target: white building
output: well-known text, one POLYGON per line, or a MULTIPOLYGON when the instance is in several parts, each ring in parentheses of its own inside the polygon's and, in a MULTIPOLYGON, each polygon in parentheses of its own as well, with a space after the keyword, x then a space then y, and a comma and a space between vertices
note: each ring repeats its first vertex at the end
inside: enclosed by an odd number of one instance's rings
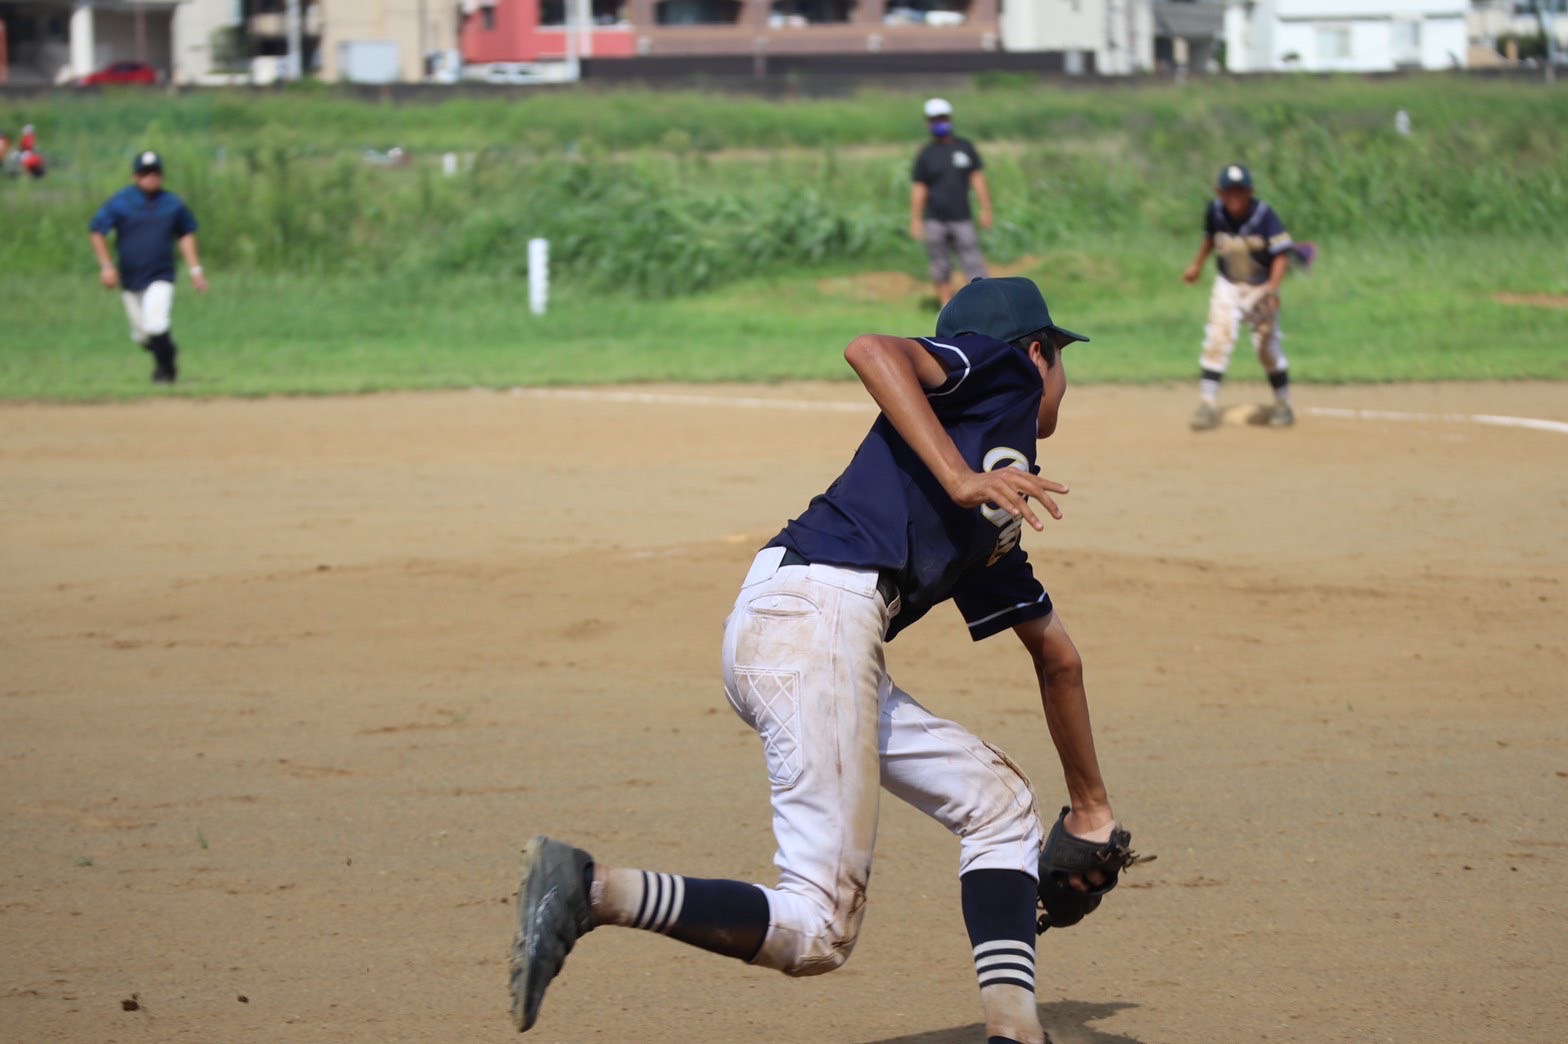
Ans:
POLYGON ((1009 51, 1067 51, 1069 72, 1088 72, 1080 55, 1092 56, 1092 71, 1101 74, 1128 74, 1154 68, 1154 0, 1003 0, 999 21, 1003 47, 1009 51))
POLYGON ((1229 71, 1387 72, 1402 69, 1446 69, 1466 66, 1468 45, 1468 0, 1233 0, 1225 15, 1226 64, 1229 71))
POLYGON ((117 62, 139 62, 152 66, 162 80, 183 83, 199 82, 213 71, 215 33, 240 21, 238 0, 0 0, 0 21, 5 22, 9 81, 15 84, 69 83, 117 62))

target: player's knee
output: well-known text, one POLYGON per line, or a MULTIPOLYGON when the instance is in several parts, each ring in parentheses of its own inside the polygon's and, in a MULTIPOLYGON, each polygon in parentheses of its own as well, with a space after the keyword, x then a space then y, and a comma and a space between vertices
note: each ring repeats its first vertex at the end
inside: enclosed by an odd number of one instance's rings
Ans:
POLYGON ((791 977, 805 977, 825 974, 843 966, 849 958, 857 941, 864 908, 863 900, 855 903, 839 903, 834 910, 828 911, 802 897, 775 892, 772 905, 773 922, 761 950, 755 959, 756 964, 778 970, 791 977))
POLYGON ((843 966, 850 957, 858 937, 858 923, 851 925, 829 921, 819 926, 816 931, 800 940, 802 944, 797 950, 792 961, 780 970, 792 977, 807 977, 826 974, 843 966))

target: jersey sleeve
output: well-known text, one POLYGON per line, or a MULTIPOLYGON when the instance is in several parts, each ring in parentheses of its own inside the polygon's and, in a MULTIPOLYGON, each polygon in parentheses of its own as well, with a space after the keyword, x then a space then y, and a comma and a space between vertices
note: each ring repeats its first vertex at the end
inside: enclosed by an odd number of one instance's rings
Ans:
POLYGON ((977 148, 971 143, 966 141, 965 145, 972 161, 971 172, 977 172, 983 169, 984 165, 980 154, 977 148))
POLYGON ((927 164, 927 149, 922 149, 917 155, 912 166, 911 177, 911 182, 928 184, 933 180, 927 164))
POLYGON ((91 233, 108 234, 115 226, 114 198, 112 197, 102 204, 90 222, 88 228, 91 233))
POLYGON ((948 377, 940 386, 926 389, 927 399, 940 420, 947 421, 960 417, 972 408, 981 408, 986 401, 1010 390, 1021 394, 1040 391, 1039 372, 1013 346, 982 335, 969 334, 948 338, 915 338, 925 349, 944 366, 948 377))
POLYGON ((1034 576, 1026 554, 1021 547, 1016 546, 994 564, 972 572, 962 580, 953 595, 954 603, 966 622, 972 641, 979 641, 1031 619, 1047 616, 1054 610, 1051 598, 1034 576))
POLYGON ((195 216, 188 206, 181 200, 178 212, 175 214, 174 229, 176 237, 182 237, 197 231, 198 226, 195 216))
POLYGON ((1266 238, 1267 250, 1270 255, 1277 255, 1287 251, 1294 245, 1291 237, 1277 213, 1270 206, 1263 219, 1261 231, 1266 238))
POLYGON ((1215 232, 1219 230, 1215 204, 1212 202, 1205 207, 1202 223, 1202 230, 1206 239, 1212 239, 1215 232))

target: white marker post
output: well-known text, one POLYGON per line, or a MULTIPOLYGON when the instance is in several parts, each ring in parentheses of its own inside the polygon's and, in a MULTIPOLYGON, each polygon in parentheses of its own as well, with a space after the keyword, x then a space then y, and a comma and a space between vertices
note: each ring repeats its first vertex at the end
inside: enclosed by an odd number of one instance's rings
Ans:
POLYGON ((442 162, 442 167, 444 176, 449 177, 455 176, 458 171, 458 156, 452 152, 448 152, 443 155, 442 162))
POLYGON ((544 315, 547 307, 549 277, 548 266, 548 239, 534 238, 528 242, 528 272, 530 309, 534 315, 544 315))

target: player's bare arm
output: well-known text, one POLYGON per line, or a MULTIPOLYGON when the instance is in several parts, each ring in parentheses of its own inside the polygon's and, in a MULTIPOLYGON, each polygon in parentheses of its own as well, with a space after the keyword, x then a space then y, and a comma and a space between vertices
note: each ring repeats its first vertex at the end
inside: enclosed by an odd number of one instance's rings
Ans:
POLYGON ((882 335, 863 335, 852 340, 844 355, 884 414, 958 505, 969 508, 993 503, 1015 518, 1021 517, 1037 530, 1045 528, 1026 501, 1029 496, 1037 499, 1051 517, 1061 519, 1061 512, 1051 495, 1068 493, 1067 487, 1011 467, 977 474, 969 467, 931 408, 924 389, 938 387, 947 380, 947 372, 919 343, 911 339, 882 335))
POLYGON ((1197 281, 1200 276, 1203 265, 1213 251, 1213 245, 1212 238, 1206 236, 1202 241, 1197 254, 1182 276, 1184 282, 1191 284, 1197 281))
POLYGON ((983 229, 990 230, 993 226, 993 215, 991 195, 989 191, 988 183, 983 171, 975 171, 971 176, 971 185, 976 195, 980 208, 979 223, 983 229))
POLYGON ((1062 764, 1071 810, 1065 825, 1070 832, 1086 838, 1108 829, 1114 818, 1097 758, 1084 683, 1082 658, 1056 613, 1033 619, 1020 623, 1013 629, 1035 663, 1047 725, 1062 764))
POLYGON ((105 288, 112 289, 118 285, 118 272, 110 254, 105 236, 97 232, 90 232, 90 243, 98 261, 100 282, 105 288))
POLYGON ((924 238, 923 223, 923 218, 929 191, 925 183, 917 181, 912 183, 911 189, 910 212, 910 222, 909 229, 911 238, 918 242, 924 238))
POLYGON ((204 271, 199 258, 196 236, 194 233, 187 233, 178 240, 178 244, 188 269, 193 287, 202 294, 208 290, 208 284, 204 277, 204 271))
POLYGON ((1270 267, 1270 274, 1265 285, 1265 293, 1277 296, 1289 267, 1289 251, 1277 254, 1273 257, 1270 267))

